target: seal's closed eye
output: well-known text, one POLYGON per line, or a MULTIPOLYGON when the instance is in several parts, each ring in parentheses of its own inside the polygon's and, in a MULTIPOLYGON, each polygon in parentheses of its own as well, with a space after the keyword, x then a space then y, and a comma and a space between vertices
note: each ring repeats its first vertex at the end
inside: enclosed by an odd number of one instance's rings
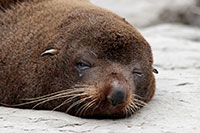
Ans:
POLYGON ((87 63, 81 61, 77 63, 76 62, 76 67, 80 70, 84 70, 92 67, 91 66, 91 65, 87 63))
POLYGON ((87 69, 91 68, 91 65, 82 61, 79 61, 79 62, 75 64, 75 69, 79 72, 79 76, 82 77, 83 75, 82 71, 87 69))

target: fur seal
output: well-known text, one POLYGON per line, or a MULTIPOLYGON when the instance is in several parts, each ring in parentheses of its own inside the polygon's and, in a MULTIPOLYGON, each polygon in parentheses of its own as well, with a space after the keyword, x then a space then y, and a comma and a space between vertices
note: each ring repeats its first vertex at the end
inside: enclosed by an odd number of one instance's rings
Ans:
POLYGON ((136 111, 151 100, 155 91, 155 80, 153 72, 158 72, 153 67, 153 60, 151 47, 138 31, 128 22, 124 19, 109 11, 93 5, 89 1, 85 0, 22 0, 18 1, 14 0, 9 0, 6 4, 5 0, 0 0, 0 91, 0 104, 12 107, 42 109, 63 111, 76 116, 88 118, 122 118, 130 116, 136 111))

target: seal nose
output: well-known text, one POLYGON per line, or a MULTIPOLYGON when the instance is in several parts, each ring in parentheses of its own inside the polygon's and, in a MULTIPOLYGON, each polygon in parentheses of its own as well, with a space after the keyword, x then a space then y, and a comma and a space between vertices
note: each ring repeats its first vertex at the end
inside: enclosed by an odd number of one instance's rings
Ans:
POLYGON ((108 97, 111 101, 113 106, 115 106, 124 102, 126 98, 126 90, 122 87, 114 87, 111 93, 108 97))

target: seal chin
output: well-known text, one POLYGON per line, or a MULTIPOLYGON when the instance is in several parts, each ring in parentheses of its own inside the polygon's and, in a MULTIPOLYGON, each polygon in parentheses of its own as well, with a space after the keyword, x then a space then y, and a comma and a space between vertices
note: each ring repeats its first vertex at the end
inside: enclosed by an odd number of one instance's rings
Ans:
MULTIPOLYGON (((102 101, 101 99, 95 98, 87 100, 83 103, 78 105, 68 112, 69 113, 72 115, 77 116, 84 118, 88 118, 107 119, 115 119, 127 117, 131 116, 134 113, 128 108, 131 108, 132 107, 128 104, 132 103, 128 100, 128 102, 123 94, 120 94, 125 92, 112 92, 106 99, 102 101), (119 98, 115 98, 114 99, 115 95, 121 97, 121 99, 119 98), (111 100, 109 99, 113 99, 113 101, 111 100)), ((86 98, 82 98, 80 99, 84 99, 86 98)))
MULTIPOLYGON (((73 111, 72 113, 72 115, 73 115, 85 118, 104 119, 114 119, 125 118, 129 117, 142 107, 146 105, 146 103, 136 97, 134 97, 134 94, 129 97, 124 101, 125 102, 120 103, 117 98, 118 105, 115 101, 115 105, 108 97, 106 100, 102 101, 99 99, 87 101, 85 104, 82 105, 85 107, 80 106, 73 111), (73 112, 76 112, 75 115, 73 112)), ((121 98, 124 99, 124 96, 121 98)), ((112 92, 111 95, 113 95, 112 92)), ((122 93, 124 92, 119 92, 122 93)), ((123 94, 118 94, 121 95, 123 94)))
MULTIPOLYGON (((111 119, 128 117, 131 115, 140 107, 138 105, 136 109, 136 102, 131 99, 135 99, 133 96, 131 87, 127 82, 123 82, 126 80, 116 80, 111 77, 107 80, 99 83, 95 85, 86 86, 86 88, 84 88, 83 96, 79 98, 81 100, 79 100, 81 104, 77 104, 77 106, 74 106, 72 110, 69 113, 73 115, 82 117, 87 118, 113 118, 111 119)), ((67 109, 70 110, 70 108, 67 109)), ((78 94, 81 95, 83 94, 78 94)), ((74 102, 77 103, 79 102, 74 102)))
POLYGON ((103 105, 95 110, 92 114, 91 111, 87 110, 89 111, 84 115, 80 116, 81 117, 87 118, 102 119, 117 119, 122 118, 129 117, 134 113, 131 113, 127 111, 126 110, 127 107, 128 109, 127 105, 126 105, 120 104, 122 105, 118 105, 114 106, 110 105, 107 106, 103 105))
POLYGON ((89 109, 84 113, 86 114, 77 115, 80 117, 84 118, 103 119, 117 119, 127 117, 128 117, 132 114, 126 114, 124 110, 125 107, 115 106, 116 107, 110 106, 108 107, 103 107, 105 108, 101 107, 97 108, 94 112, 92 109, 94 108, 89 109))

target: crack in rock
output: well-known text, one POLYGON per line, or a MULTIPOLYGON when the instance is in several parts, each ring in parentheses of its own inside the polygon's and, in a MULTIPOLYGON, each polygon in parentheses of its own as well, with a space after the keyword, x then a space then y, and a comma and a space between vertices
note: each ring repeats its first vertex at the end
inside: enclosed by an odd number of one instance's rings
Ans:
POLYGON ((177 86, 181 86, 192 85, 194 83, 186 82, 185 83, 181 83, 176 85, 177 86))
POLYGON ((83 123, 79 124, 81 123, 68 124, 66 124, 61 126, 55 127, 58 128, 71 127, 82 126, 86 123, 87 122, 83 123))

